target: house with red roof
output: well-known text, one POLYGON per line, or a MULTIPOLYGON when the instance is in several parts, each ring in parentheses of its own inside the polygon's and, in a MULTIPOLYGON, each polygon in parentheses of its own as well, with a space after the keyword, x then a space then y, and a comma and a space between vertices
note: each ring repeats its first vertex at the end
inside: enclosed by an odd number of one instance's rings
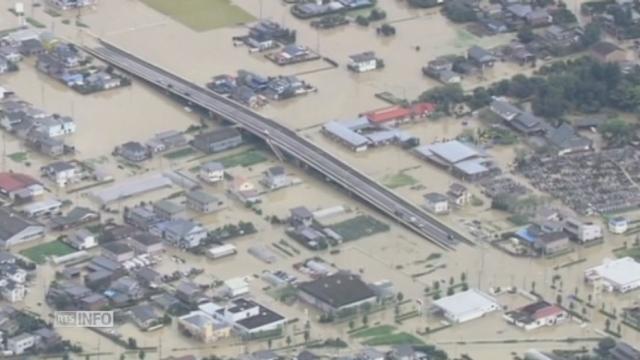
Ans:
POLYGON ((44 188, 40 182, 28 175, 19 173, 7 172, 2 172, 0 175, 0 194, 14 200, 28 200, 36 196, 42 195, 44 192, 44 188))
POLYGON ((569 318, 568 313, 563 309, 557 305, 552 304, 541 299, 540 301, 533 303, 509 312, 505 313, 504 317, 507 322, 528 331, 545 326, 553 326, 566 320, 569 318))
POLYGON ((432 103, 418 103, 407 107, 396 105, 370 111, 359 115, 367 118, 371 123, 380 125, 382 124, 395 126, 407 122, 425 118, 434 112, 436 108, 436 105, 432 103))

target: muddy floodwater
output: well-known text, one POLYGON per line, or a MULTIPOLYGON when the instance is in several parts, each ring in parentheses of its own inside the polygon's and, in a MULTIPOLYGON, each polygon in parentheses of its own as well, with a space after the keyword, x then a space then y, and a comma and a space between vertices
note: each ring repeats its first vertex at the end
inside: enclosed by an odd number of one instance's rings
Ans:
MULTIPOLYGON (((400 172, 413 177, 416 186, 405 186, 393 189, 414 203, 421 203, 424 192, 444 192, 457 179, 398 147, 390 146, 356 154, 319 134, 320 125, 330 120, 352 118, 365 111, 387 105, 373 95, 386 90, 401 98, 413 99, 438 83, 421 75, 420 69, 430 60, 444 54, 463 54, 470 45, 491 47, 508 42, 512 35, 478 38, 441 16, 438 9, 420 10, 408 8, 405 1, 378 0, 399 33, 393 38, 377 37, 374 24, 366 29, 353 24, 335 30, 317 31, 289 14, 288 7, 276 0, 253 0, 233 1, 253 15, 274 20, 297 30, 298 41, 339 64, 336 69, 321 60, 281 68, 242 47, 234 47, 230 38, 247 33, 244 24, 198 33, 135 0, 102 0, 96 9, 81 12, 81 21, 89 26, 85 29, 63 23, 63 19, 76 19, 74 11, 55 19, 38 7, 27 7, 28 15, 43 23, 58 36, 92 47, 101 37, 201 85, 217 74, 234 74, 241 68, 268 76, 295 75, 317 87, 319 92, 281 102, 271 102, 259 111, 289 127, 380 182, 400 172), (361 74, 350 73, 345 66, 349 55, 372 50, 386 63, 384 70, 361 74)), ((360 350, 359 340, 348 337, 348 324, 328 325, 317 322, 319 313, 300 304, 285 305, 263 291, 268 285, 259 278, 263 271, 283 270, 303 280, 309 279, 292 266, 317 255, 333 266, 361 273, 366 281, 390 280, 406 299, 424 300, 425 288, 435 281, 447 282, 465 273, 469 285, 485 290, 498 287, 536 288, 537 292, 553 302, 560 291, 550 287, 552 277, 561 276, 563 299, 576 290, 584 297, 592 291, 582 283, 583 269, 597 265, 630 238, 607 235, 604 244, 548 260, 513 258, 487 244, 465 245, 446 253, 380 215, 344 193, 290 164, 285 165, 289 173, 302 181, 297 185, 263 195, 260 216, 225 194, 229 184, 203 187, 205 191, 223 197, 227 207, 216 213, 204 216, 190 213, 209 230, 242 220, 254 223, 258 233, 233 240, 239 251, 235 256, 215 261, 170 249, 163 256, 156 269, 164 274, 195 267, 205 271, 193 280, 202 285, 239 276, 251 278, 252 295, 257 301, 298 322, 285 328, 285 336, 273 342, 273 348, 286 347, 285 338, 291 336, 294 344, 302 343, 301 329, 306 320, 311 320, 311 340, 341 337, 349 340, 350 348, 339 351, 322 349, 318 352, 334 355, 360 350), (302 205, 314 210, 340 206, 348 210, 341 219, 365 213, 391 225, 391 230, 341 245, 338 253, 312 253, 285 236, 283 226, 271 225, 266 216, 286 217, 290 208, 302 205), (271 249, 279 259, 269 265, 246 253, 249 247, 261 245, 271 249), (272 245, 284 238, 300 252, 289 256, 272 245), (426 275, 425 259, 436 252, 442 256, 428 265, 438 269, 426 275), (174 255, 186 260, 175 262, 174 255)), ((132 140, 144 142, 163 130, 183 130, 200 123, 199 117, 154 89, 136 81, 129 87, 88 96, 79 95, 36 71, 32 60, 22 63, 20 72, 0 76, 0 86, 10 89, 24 99, 49 112, 72 116, 77 122, 78 132, 67 139, 78 150, 76 158, 97 163, 119 181, 135 176, 178 170, 190 171, 201 162, 216 157, 195 155, 172 161, 159 156, 137 168, 126 167, 110 155, 116 145, 132 140)), ((601 304, 619 309, 634 302, 635 297, 594 294, 594 309, 585 309, 589 323, 580 324, 575 321, 527 334, 506 324, 499 313, 419 338, 447 350, 453 356, 468 354, 477 360, 502 360, 532 348, 546 350, 595 346, 590 339, 601 336, 606 318, 597 311, 601 304), (562 342, 569 338, 578 339, 572 343, 562 342)), ((140 346, 151 347, 146 359, 190 354, 231 356, 266 348, 264 341, 242 343, 236 338, 205 345, 178 334, 175 322, 169 327, 145 334, 129 323, 116 328, 124 339, 134 337, 140 346)), ((479 207, 468 206, 438 219, 466 234, 473 219, 499 232, 513 228, 504 215, 491 210, 490 203, 477 187, 469 184, 472 194, 485 202, 479 207)), ((402 127, 425 143, 453 139, 463 131, 485 126, 474 117, 458 119, 445 118, 402 127)), ((138 357, 105 338, 84 329, 60 329, 61 334, 91 353, 106 353, 100 359, 115 359, 125 352, 130 359, 138 357)), ((44 303, 44 295, 57 269, 47 263, 39 268, 23 307, 50 319, 51 310, 44 303)), ((160 199, 181 191, 176 187, 109 204, 112 213, 103 212, 103 219, 120 219, 123 207, 160 199)), ((507 63, 500 63, 479 78, 464 79, 465 89, 531 70, 507 63)), ((260 148, 267 161, 248 167, 234 167, 227 171, 233 176, 243 176, 257 185, 265 170, 279 161, 260 148)), ((3 171, 19 171, 38 176, 39 168, 50 161, 30 152, 28 163, 3 159, 3 171)), ((399 330, 414 334, 440 326, 442 319, 422 315, 394 326, 399 330)), ((506 172, 516 156, 513 147, 495 147, 487 151, 506 172)), ((70 195, 48 183, 52 195, 69 199, 76 205, 99 207, 82 191, 70 195)), ((6 154, 29 151, 9 134, 2 136, 6 154)), ((371 315, 370 324, 394 324, 393 308, 371 315)), ((18 19, 8 11, 0 11, 0 28, 16 27, 18 19)), ((499 296, 499 302, 510 308, 527 303, 520 296, 499 296)), ((640 333, 624 327, 622 337, 633 344, 640 344, 640 333)), ((401 309, 407 313, 418 305, 412 300, 401 309)), ((250 144, 219 156, 250 150, 250 144)), ((14 0, 0 0, 3 9, 13 6, 14 0)), ((53 240, 57 234, 49 234, 41 242, 53 240)), ((569 8, 577 9, 577 1, 568 1, 569 8)))

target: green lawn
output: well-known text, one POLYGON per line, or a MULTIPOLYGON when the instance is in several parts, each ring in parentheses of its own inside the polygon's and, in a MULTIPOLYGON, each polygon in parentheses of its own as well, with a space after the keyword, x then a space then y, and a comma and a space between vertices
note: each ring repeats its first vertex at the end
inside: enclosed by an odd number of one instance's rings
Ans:
POLYGON ((21 254, 37 264, 41 264, 45 263, 48 256, 60 256, 69 254, 77 251, 70 246, 58 240, 51 242, 42 244, 20 251, 20 255, 21 254))
POLYGON ((343 241, 349 241, 354 240, 381 232, 387 231, 389 230, 389 226, 368 215, 360 215, 358 216, 330 226, 332 230, 339 234, 343 239, 343 241))
POLYGON ((250 166, 266 161, 267 159, 262 153, 255 149, 251 149, 246 151, 217 159, 225 168, 229 168, 239 166, 246 167, 250 166))
POLYGON ((395 331, 395 327, 388 325, 381 325, 374 327, 370 328, 354 333, 352 336, 356 338, 369 337, 379 337, 391 335, 395 331))
POLYGON ((194 149, 190 147, 186 147, 186 148, 179 149, 172 152, 167 153, 163 155, 163 157, 170 160, 174 160, 192 155, 193 154, 197 152, 194 149))
POLYGON ((14 153, 7 155, 12 161, 20 163, 26 161, 28 158, 28 153, 26 152, 17 152, 15 153, 14 153))
POLYGON ((142 2, 154 9, 170 17, 195 31, 205 31, 228 26, 240 23, 244 23, 256 20, 253 16, 245 11, 241 8, 231 3, 231 0, 142 0, 142 2))
POLYGON ((401 332, 402 333, 388 334, 381 336, 373 337, 363 342, 363 345, 372 346, 388 346, 405 344, 414 345, 424 345, 424 342, 419 338, 409 333, 401 332))
POLYGON ((393 189, 405 186, 415 185, 417 182, 417 180, 411 176, 403 172, 401 172, 392 175, 388 175, 383 178, 383 184, 389 188, 393 189))
POLYGON ((640 261, 640 247, 632 247, 625 249, 616 251, 615 254, 618 257, 631 257, 635 259, 636 260, 640 261))

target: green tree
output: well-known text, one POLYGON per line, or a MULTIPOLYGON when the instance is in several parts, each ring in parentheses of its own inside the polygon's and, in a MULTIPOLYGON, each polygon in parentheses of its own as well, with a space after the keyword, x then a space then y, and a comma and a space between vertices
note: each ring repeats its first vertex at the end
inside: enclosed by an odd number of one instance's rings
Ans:
POLYGON ((363 326, 367 326, 368 322, 368 317, 365 313, 362 317, 362 322, 363 326))
POLYGON ((353 330, 355 326, 355 324, 353 320, 350 320, 348 324, 350 330, 353 330))
POLYGON ((610 146, 622 146, 627 144, 633 140, 634 134, 634 130, 635 126, 621 119, 617 118, 615 119, 609 120, 604 123, 599 127, 599 131, 610 146))
POLYGON ((286 342, 287 346, 290 346, 292 342, 292 340, 290 336, 287 336, 286 338, 286 342))
POLYGON ((468 1, 460 0, 452 0, 450 1, 446 1, 443 6, 443 12, 445 16, 449 19, 454 22, 459 23, 471 22, 477 20, 477 15, 475 10, 472 5, 468 1))
POLYGON ((146 352, 145 354, 144 350, 140 350, 138 354, 138 358, 141 360, 144 360, 146 356, 146 352))
POLYGON ((591 22, 585 26, 583 34, 580 40, 582 47, 589 47, 594 44, 600 41, 601 35, 601 30, 600 25, 594 22, 591 22))
POLYGON ((402 292, 398 292, 397 295, 397 300, 398 302, 402 302, 404 298, 404 296, 402 292))
POLYGON ((450 114, 453 105, 460 103, 464 100, 464 93, 460 84, 447 84, 433 88, 424 92, 419 96, 419 100, 425 102, 432 102, 437 104, 439 110, 444 112, 450 114))
POLYGON ((310 338, 310 334, 309 330, 305 330, 303 334, 304 338, 304 342, 306 343, 308 342, 310 338))
POLYGON ((529 26, 524 26, 518 31, 517 36, 518 40, 519 40, 523 43, 527 44, 535 39, 535 35, 531 27, 529 26))

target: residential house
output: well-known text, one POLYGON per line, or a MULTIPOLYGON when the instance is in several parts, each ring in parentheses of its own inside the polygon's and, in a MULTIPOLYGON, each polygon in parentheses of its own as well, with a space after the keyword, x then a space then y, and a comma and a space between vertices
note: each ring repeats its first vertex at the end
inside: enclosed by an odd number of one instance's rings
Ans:
POLYGON ((290 221, 293 226, 297 226, 308 227, 312 225, 314 220, 314 216, 313 213, 303 206, 290 209, 291 216, 290 221))
POLYGON ((553 18, 545 8, 538 8, 531 11, 525 15, 525 19, 527 23, 533 27, 537 27, 551 25, 553 18))
POLYGON ((245 278, 234 278, 224 281, 223 289, 225 294, 230 297, 236 297, 248 294, 250 290, 248 282, 245 278))
POLYGON ((147 231, 155 224, 163 220, 153 211, 153 209, 146 205, 139 205, 132 208, 125 208, 124 214, 123 218, 125 223, 143 231, 147 231))
POLYGON ((45 231, 44 226, 23 217, 5 208, 0 208, 0 248, 9 248, 13 246, 37 239, 44 235, 45 231))
POLYGON ((467 55, 469 60, 473 62, 477 66, 482 68, 489 67, 493 67, 496 61, 496 57, 486 50, 478 46, 475 45, 468 49, 467 55))
POLYGON ((156 224, 151 230, 151 232, 163 237, 167 242, 176 247, 189 249, 199 246, 202 240, 207 237, 207 231, 201 226, 193 221, 181 219, 177 219, 156 224))
POLYGON ((152 152, 156 153, 168 150, 169 149, 176 148, 184 146, 188 144, 188 142, 184 134, 175 130, 171 130, 163 132, 157 134, 145 144, 152 152))
POLYGON ((603 232, 601 226, 592 222, 584 222, 576 218, 567 218, 564 223, 564 231, 570 234, 571 238, 583 244, 592 242, 603 239, 603 232))
POLYGON ((260 201, 260 196, 254 184, 247 179, 239 176, 234 179, 231 184, 229 191, 234 195, 241 201, 245 203, 256 203, 260 201))
POLYGON ((160 253, 164 251, 164 244, 161 238, 152 234, 144 232, 140 232, 130 237, 129 243, 136 252, 140 254, 156 254, 160 253))
POLYGON ((0 195, 7 197, 13 200, 21 200, 25 201, 30 200, 34 197, 44 194, 44 188, 40 182, 28 175, 20 173, 8 172, 0 172, 0 195))
POLYGON ((146 286, 152 288, 156 288, 163 283, 162 276, 161 274, 151 268, 147 267, 143 267, 135 272, 136 279, 142 284, 140 285, 146 286))
POLYGON ((625 50, 610 42, 605 41, 601 41, 591 46, 590 53, 591 57, 597 61, 604 63, 610 62, 614 62, 618 63, 627 60, 627 55, 625 50))
POLYGON ((86 229, 83 228, 73 232, 67 236, 65 242, 75 249, 78 250, 84 250, 92 248, 98 246, 98 243, 96 237, 93 233, 86 229))
POLYGON ((125 301, 138 300, 142 299, 144 296, 144 290, 137 281, 129 276, 123 276, 116 280, 112 283, 109 289, 105 294, 113 301, 116 299, 118 294, 125 295, 126 299, 125 301), (113 296, 113 292, 115 292, 117 296, 113 296))
POLYGON ((348 69, 354 72, 359 73, 375 70, 379 67, 380 61, 375 55, 375 53, 371 51, 365 52, 349 56, 349 61, 347 65, 348 69))
POLYGON ((175 296, 180 300, 188 304, 196 304, 200 302, 204 297, 203 291, 195 283, 188 281, 181 281, 176 288, 175 296))
POLYGON ((440 193, 431 192, 433 193, 428 193, 423 196, 425 201, 424 205, 425 209, 426 209, 434 214, 445 214, 449 212, 449 201, 448 197, 440 193))
POLYGON ((0 294, 1 298, 7 301, 12 303, 19 302, 23 301, 26 294, 26 289, 24 284, 18 283, 8 278, 2 278, 0 281, 0 294))
POLYGON ((159 314, 156 311, 151 305, 145 304, 138 304, 129 310, 133 322, 137 325, 140 330, 144 331, 148 331, 158 327, 162 326, 163 322, 163 317, 159 314))
POLYGON ((148 148, 138 142, 132 141, 124 143, 116 148, 116 154, 120 156, 126 160, 133 162, 141 162, 151 158, 151 154, 148 148))
POLYGON ((556 128, 550 128, 545 134, 547 141, 558 153, 558 155, 565 155, 571 153, 591 150, 592 146, 592 142, 591 140, 581 136, 574 130, 572 126, 566 123, 564 123, 556 128))
POLYGON ((232 127, 228 127, 208 132, 199 134, 195 136, 192 142, 192 145, 199 150, 206 153, 216 153, 239 146, 243 143, 242 137, 239 131, 232 127))
POLYGON ((105 309, 109 306, 109 301, 104 295, 98 294, 92 294, 82 298, 78 302, 78 306, 80 310, 91 311, 97 311, 105 309))
POLYGON ((45 134, 48 138, 53 138, 70 134, 75 133, 76 129, 76 125, 72 118, 65 116, 59 116, 54 114, 40 119, 37 119, 34 123, 41 133, 45 134))
POLYGON ((84 59, 84 57, 76 47, 76 46, 70 43, 63 43, 61 42, 54 45, 49 52, 51 56, 55 58, 63 64, 67 68, 75 67, 79 66, 84 59))
POLYGON ((210 343, 230 336, 231 332, 231 327, 221 322, 216 320, 211 316, 202 311, 195 311, 183 316, 178 319, 178 325, 179 329, 194 338, 205 343, 210 343))
POLYGON ((45 54, 46 50, 39 39, 35 38, 31 38, 25 40, 20 43, 20 53, 26 57, 31 56, 35 56, 45 54))
POLYGON ((122 241, 117 241, 113 242, 109 242, 102 245, 101 254, 108 259, 121 263, 128 260, 132 259, 135 255, 134 251, 126 242, 122 241))
POLYGON ((219 210, 224 204, 222 200, 217 197, 205 192, 201 190, 197 190, 186 193, 186 206, 190 209, 202 213, 210 213, 219 210))
POLYGON ((353 309, 366 304, 373 304, 376 300, 376 295, 369 285, 362 281, 359 276, 345 272, 338 272, 338 273, 298 284, 298 296, 305 302, 325 312, 337 312, 346 309, 353 309))
POLYGON ((536 329, 545 326, 554 326, 569 319, 569 314, 559 306, 551 304, 543 300, 539 301, 535 302, 505 313, 504 317, 507 322, 528 331, 536 329))
POLYGON ((32 332, 32 333, 36 338, 36 348, 47 351, 54 348, 58 346, 62 343, 62 338, 56 331, 46 327, 44 327, 39 329, 32 332))
POLYGON ((57 7, 62 10, 78 9, 84 7, 93 6, 98 0, 48 0, 53 5, 57 7))
POLYGON ((274 190, 289 186, 291 185, 291 180, 288 176, 284 167, 284 166, 279 165, 268 168, 263 174, 262 182, 269 190, 274 190))
POLYGON ((239 103, 249 107, 254 108, 258 107, 260 102, 260 97, 254 90, 249 87, 244 85, 240 85, 232 89, 231 94, 231 98, 239 103))
POLYGON ((608 229, 611 233, 616 234, 622 234, 626 232, 628 228, 628 220, 624 217, 620 216, 616 216, 611 218, 608 223, 608 229))
POLYGON ((57 161, 45 166, 41 169, 44 176, 48 177, 50 179, 56 183, 60 187, 64 187, 68 184, 78 181, 80 178, 80 174, 79 170, 76 165, 70 162, 66 161, 57 161))
POLYGON ((224 167, 221 163, 214 161, 209 162, 205 163, 200 166, 198 174, 200 178, 204 181, 208 183, 215 183, 220 181, 224 179, 224 167))
POLYGON ((459 183, 454 183, 450 185, 447 195, 452 203, 458 206, 463 206, 467 204, 471 198, 471 194, 465 186, 459 183))
POLYGON ((36 342, 36 336, 33 335, 27 332, 18 335, 7 339, 6 345, 6 349, 10 351, 15 355, 20 355, 24 353, 28 350, 35 346, 36 342))
POLYGON ((65 215, 60 216, 56 216, 51 219, 52 227, 55 230, 64 230, 78 226, 95 221, 100 219, 99 213, 88 208, 82 207, 75 207, 65 215))
POLYGON ((180 218, 184 216, 184 207, 170 200, 161 200, 153 203, 153 210, 156 215, 162 220, 168 221, 169 220, 174 220, 180 218))
POLYGON ((533 242, 533 248, 545 255, 554 255, 565 251, 569 248, 570 244, 568 235, 566 233, 559 231, 553 232, 544 233, 538 238, 533 242))

